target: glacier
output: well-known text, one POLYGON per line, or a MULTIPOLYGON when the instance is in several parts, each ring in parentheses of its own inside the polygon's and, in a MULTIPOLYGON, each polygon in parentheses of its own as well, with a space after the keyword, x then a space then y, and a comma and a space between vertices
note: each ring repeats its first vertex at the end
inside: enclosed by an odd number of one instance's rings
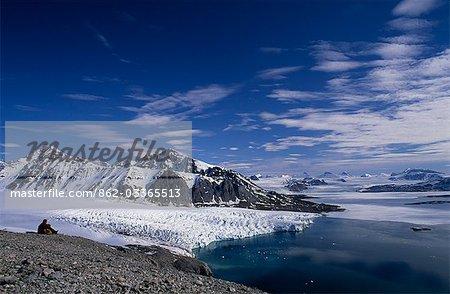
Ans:
POLYGON ((116 235, 131 237, 134 243, 149 244, 156 244, 164 246, 178 252, 183 251, 190 254, 194 248, 202 247, 216 241, 236 239, 283 231, 300 232, 310 225, 319 214, 277 211, 262 211, 239 208, 211 207, 192 208, 168 207, 147 207, 140 209, 80 209, 56 210, 48 212, 54 220, 70 223, 100 234, 105 232, 116 235))

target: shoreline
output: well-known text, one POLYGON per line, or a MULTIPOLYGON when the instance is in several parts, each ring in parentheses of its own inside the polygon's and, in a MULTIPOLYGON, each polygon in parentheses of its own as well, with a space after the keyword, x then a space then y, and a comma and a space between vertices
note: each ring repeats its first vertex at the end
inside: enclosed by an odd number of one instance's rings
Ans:
MULTIPOLYGON (((430 232, 413 232, 412 228, 417 225, 413 223, 392 221, 361 220, 338 218, 331 216, 323 216, 315 219, 313 223, 301 232, 275 232, 246 237, 241 239, 214 241, 203 247, 197 248, 193 248, 191 252, 191 256, 181 255, 170 251, 159 245, 126 244, 118 245, 114 245, 97 241, 91 239, 75 236, 62 235, 48 236, 42 236, 35 234, 17 233, 0 230, 0 234, 16 234, 28 236, 33 240, 33 236, 40 239, 48 237, 47 240, 51 240, 51 238, 58 238, 81 239, 96 246, 103 246, 107 248, 115 248, 115 251, 124 252, 133 252, 137 254, 148 254, 148 252, 154 252, 156 247, 160 251, 162 250, 166 256, 176 256, 171 260, 182 259, 194 261, 194 270, 200 272, 201 264, 204 263, 206 267, 201 270, 205 273, 210 272, 215 273, 215 267, 214 263, 203 259, 201 252, 203 251, 220 249, 234 243, 251 243, 270 238, 284 235, 289 236, 300 236, 310 233, 323 223, 341 222, 361 224, 364 227, 373 227, 371 224, 377 227, 396 227, 400 226, 406 229, 400 233, 405 233, 410 231, 418 236, 425 234, 430 234, 430 232)), ((450 225, 446 224, 437 224, 427 226, 432 229, 432 235, 435 229, 443 228, 450 232, 450 225)), ((223 281, 232 282, 234 279, 228 279, 220 274, 216 276, 223 281)), ((389 230, 381 232, 388 235, 394 233, 389 230)), ((244 285, 247 283, 240 281, 234 281, 240 285, 244 285)), ((324 238, 330 237, 324 231, 324 238)), ((193 270, 192 265, 188 265, 188 269, 193 270)), ((16 283, 20 283, 20 280, 15 279, 16 283)), ((42 272, 38 276, 41 280, 42 272)), ((257 287, 251 284, 246 286, 257 287)), ((187 266, 181 266, 183 269, 187 266)), ((8 286, 8 283, 3 284, 8 286)), ((192 264, 192 262, 187 263, 192 264)))
POLYGON ((262 293, 262 291, 235 283, 211 277, 211 272, 206 264, 194 258, 176 255, 163 248, 155 246, 146 247, 144 252, 138 248, 115 247, 84 238, 64 235, 43 235, 0 231, 0 245, 2 249, 2 258, 0 262, 0 291, 6 293, 33 293, 37 292, 46 293, 60 293, 69 291, 75 293, 90 292, 110 292, 121 293, 149 291, 156 293, 197 293, 201 292, 214 293, 234 292, 239 293, 262 293))
POLYGON ((449 291, 449 256, 448 247, 450 236, 450 225, 444 224, 430 225, 431 231, 414 231, 415 224, 405 222, 361 220, 326 217, 318 219, 302 233, 277 233, 239 240, 216 242, 195 252, 197 258, 207 263, 217 277, 255 287, 268 292, 299 292, 326 293, 337 292, 346 293, 350 292, 367 293, 377 292, 412 293, 440 293, 449 291))
POLYGON ((25 231, 35 230, 35 226, 40 223, 43 218, 47 218, 54 228, 63 233, 79 236, 114 245, 123 245, 132 244, 161 246, 183 255, 192 255, 192 249, 206 246, 213 241, 241 238, 283 230, 287 231, 302 230, 320 215, 316 214, 272 211, 262 211, 238 208, 199 208, 183 209, 157 208, 159 209, 109 210, 87 210, 51 211, 29 214, 17 211, 11 211, 1 216, 0 227, 18 227, 25 231))
MULTIPOLYGON (((395 224, 404 225, 408 227, 411 231, 415 231, 411 228, 424 227, 428 227, 432 228, 441 227, 448 227, 450 230, 450 223, 434 223, 430 224, 414 223, 405 221, 391 220, 362 219, 356 218, 337 217, 333 212, 333 215, 321 215, 318 217, 308 226, 302 231, 297 231, 269 232, 269 233, 252 236, 230 240, 224 240, 214 241, 207 245, 202 247, 193 248, 193 251, 197 251, 200 249, 206 248, 210 246, 214 246, 214 244, 218 244, 226 242, 230 242, 249 239, 256 238, 264 237, 268 235, 275 234, 302 234, 308 230, 311 230, 314 226, 316 222, 322 219, 341 221, 360 222, 364 223, 395 224)), ((450 240, 450 233, 449 236, 450 240)))
MULTIPOLYGON (((407 224, 411 227, 419 227, 450 226, 450 223, 431 223, 413 222, 398 220, 394 220, 374 219, 370 217, 363 219, 356 217, 347 217, 344 212, 334 212, 325 214, 318 214, 307 222, 301 229, 295 230, 288 229, 279 231, 269 231, 252 235, 235 237, 228 239, 217 240, 187 249, 181 246, 169 245, 162 242, 160 243, 156 240, 145 239, 145 237, 141 237, 125 234, 116 233, 109 231, 87 227, 83 227, 78 224, 62 219, 55 219, 50 215, 51 224, 62 233, 71 236, 84 238, 112 246, 125 246, 129 245, 150 246, 156 246, 161 247, 179 255, 186 256, 195 257, 195 252, 212 244, 237 240, 242 240, 250 238, 255 238, 276 233, 301 233, 313 226, 315 222, 323 218, 330 219, 367 222, 407 224)), ((20 213, 4 214, 0 217, 0 230, 4 230, 17 233, 23 233, 34 230, 29 226, 30 220, 26 221, 27 225, 16 227, 5 224, 4 220, 5 216, 20 219, 25 215, 29 218, 35 218, 34 223, 38 224, 42 218, 46 218, 49 212, 40 212, 32 215, 24 214, 24 211, 13 211, 20 213)), ((240 208, 219 208, 222 209, 243 210, 240 208)), ((243 209, 246 211, 255 212, 256 210, 243 209)), ((207 208, 195 208, 198 209, 209 209, 207 208)))

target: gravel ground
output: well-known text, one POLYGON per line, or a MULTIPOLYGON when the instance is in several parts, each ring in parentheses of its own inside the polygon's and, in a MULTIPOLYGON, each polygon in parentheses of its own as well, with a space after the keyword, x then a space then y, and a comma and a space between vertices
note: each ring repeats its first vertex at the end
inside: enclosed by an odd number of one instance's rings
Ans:
POLYGON ((138 246, 133 246, 129 248, 114 247, 83 238, 63 235, 45 235, 16 233, 0 231, 0 293, 261 293, 261 291, 234 283, 212 278, 210 270, 206 264, 193 258, 175 255, 165 249, 155 246, 146 247, 138 246))

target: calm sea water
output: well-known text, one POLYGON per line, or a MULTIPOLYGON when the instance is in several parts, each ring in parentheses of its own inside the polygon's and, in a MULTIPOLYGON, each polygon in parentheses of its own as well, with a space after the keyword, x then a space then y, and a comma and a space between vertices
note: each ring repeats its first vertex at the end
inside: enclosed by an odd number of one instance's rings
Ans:
POLYGON ((412 232, 411 224, 395 222, 379 222, 329 218, 324 217, 319 219, 305 231, 301 233, 277 233, 240 240, 218 242, 204 248, 195 251, 196 256, 207 263, 212 269, 215 277, 256 287, 269 292, 296 293, 331 293, 335 292, 348 293, 449 293, 449 274, 450 262, 449 257, 450 225, 431 226, 432 231, 412 232))

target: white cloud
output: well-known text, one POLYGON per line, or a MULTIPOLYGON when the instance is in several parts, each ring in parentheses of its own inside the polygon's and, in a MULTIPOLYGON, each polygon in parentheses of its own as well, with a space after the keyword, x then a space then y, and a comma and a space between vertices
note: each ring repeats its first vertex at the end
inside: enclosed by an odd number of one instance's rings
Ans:
POLYGON ((98 40, 100 44, 110 51, 112 56, 113 56, 119 61, 123 63, 131 63, 131 61, 122 57, 114 51, 114 49, 109 40, 94 26, 89 22, 87 20, 85 23, 88 29, 92 31, 96 39, 98 40))
POLYGON ((293 102, 297 100, 303 100, 310 101, 314 99, 328 100, 338 107, 348 107, 375 101, 393 102, 422 99, 429 96, 440 97, 444 90, 447 77, 445 73, 449 68, 449 51, 442 52, 428 58, 417 58, 422 47, 396 46, 380 46, 379 42, 371 46, 371 54, 381 55, 381 59, 370 60, 366 62, 367 67, 355 77, 355 73, 334 77, 327 82, 327 91, 319 92, 282 89, 275 90, 267 96, 283 102, 293 102), (428 79, 430 74, 435 74, 433 79, 428 79))
POLYGON ((120 143, 129 144, 134 140, 129 136, 116 128, 118 127, 101 124, 97 124, 93 122, 94 123, 83 123, 71 125, 64 125, 60 128, 54 128, 63 132, 76 132, 72 134, 78 137, 90 139, 96 141, 103 143, 120 143))
MULTIPOLYGON (((291 136, 287 137, 278 139, 274 142, 268 142, 262 145, 263 148, 267 151, 278 151, 287 150, 292 147, 304 146, 305 147, 311 147, 321 143, 324 141, 320 138, 311 137, 303 136, 291 136)), ((282 124, 282 122, 273 122, 276 124, 282 124)))
POLYGON ((403 31, 410 31, 415 32, 431 28, 434 24, 433 22, 424 19, 416 18, 409 18, 401 17, 388 22, 387 24, 389 28, 396 30, 403 31))
POLYGON ((33 106, 17 104, 16 106, 15 104, 15 108, 21 111, 33 112, 40 111, 42 110, 38 108, 33 106))
POLYGON ((450 158, 450 128, 450 117, 447 113, 450 108, 450 48, 432 56, 419 59, 382 60, 372 63, 372 67, 363 76, 356 78, 346 76, 335 78, 329 84, 329 92, 319 93, 334 100, 336 104, 351 98, 361 105, 349 103, 348 107, 320 109, 291 109, 283 113, 262 112, 259 116, 270 125, 278 125, 297 129, 300 134, 279 138, 261 145, 267 151, 277 151, 321 145, 321 150, 334 155, 327 159, 323 158, 322 163, 326 161, 344 165, 359 163, 378 165, 400 164, 406 162, 428 163, 450 158), (363 105, 377 102, 375 109, 363 105), (301 135, 306 131, 315 134, 307 136, 301 135))
POLYGON ((7 148, 16 148, 21 146, 15 143, 0 143, 0 146, 7 148))
POLYGON ((316 56, 320 59, 322 59, 332 61, 342 61, 349 60, 350 58, 342 52, 336 50, 331 48, 328 48, 324 50, 319 50, 316 54, 316 56))
MULTIPOLYGON (((372 112, 368 111, 323 113, 313 113, 300 118, 290 118, 270 120, 268 124, 276 124, 291 128, 296 128, 302 131, 324 131, 328 133, 316 137, 298 136, 292 136, 278 139, 274 142, 268 142, 262 146, 268 151, 285 150, 295 146, 313 146, 324 143, 328 143, 332 152, 356 155, 379 156, 391 152, 390 146, 410 145, 413 150, 420 150, 420 146, 437 144, 443 141, 450 141, 450 131, 448 127, 450 123, 450 118, 447 113, 450 106, 450 92, 447 97, 430 101, 402 106, 390 111, 372 112)), ((443 154, 448 154, 449 150, 433 148, 443 154)))
POLYGON ((350 70, 358 68, 364 65, 362 62, 352 61, 344 61, 324 60, 326 61, 322 61, 317 65, 313 67, 312 66, 312 70, 328 72, 341 72, 350 70))
POLYGON ((373 42, 342 42, 316 41, 311 47, 311 55, 318 61, 311 69, 335 74, 328 82, 325 89, 318 91, 302 91, 294 88, 273 90, 268 96, 282 102, 314 101, 314 99, 327 100, 332 104, 324 108, 292 108, 278 113, 265 111, 257 116, 270 126, 276 125, 286 127, 285 136, 275 136, 259 146, 269 152, 279 151, 280 156, 275 160, 266 160, 263 166, 255 166, 250 170, 267 169, 268 165, 275 170, 288 169, 297 171, 299 165, 315 168, 326 168, 338 166, 346 169, 356 166, 385 169, 394 166, 408 165, 417 166, 442 166, 442 162, 450 158, 450 117, 447 113, 450 108, 450 48, 440 52, 424 43, 432 39, 431 30, 436 22, 416 17, 428 12, 438 5, 438 1, 425 1, 421 4, 416 1, 402 1, 394 10, 394 14, 399 17, 390 21, 386 25, 388 35, 373 42), (313 156, 298 158, 292 155, 286 157, 286 150, 303 154, 304 150, 317 150, 313 156))
POLYGON ((267 97, 274 98, 278 100, 278 101, 287 102, 298 100, 308 100, 319 97, 321 95, 320 94, 316 92, 302 91, 298 91, 282 89, 276 89, 278 90, 273 90, 271 94, 267 95, 267 97))
POLYGON ((208 134, 204 131, 203 131, 196 129, 187 129, 185 130, 180 130, 168 131, 155 134, 152 136, 159 137, 186 137, 198 135, 199 136, 203 136, 208 134))
POLYGON ((422 60, 418 69, 420 74, 425 77, 449 77, 450 67, 450 49, 448 49, 443 52, 433 57, 422 60))
POLYGON ((94 33, 94 35, 99 42, 105 47, 109 49, 112 49, 112 47, 110 43, 106 37, 97 30, 93 25, 88 22, 86 22, 86 26, 94 33))
POLYGON ((144 126, 161 125, 168 124, 170 123, 181 119, 175 116, 165 115, 152 114, 144 113, 140 113, 132 120, 127 122, 128 124, 132 124, 144 126))
POLYGON ((172 121, 177 121, 186 119, 201 112, 206 108, 234 93, 238 89, 235 87, 229 87, 213 84, 205 87, 200 87, 184 92, 176 92, 168 96, 156 95, 147 95, 142 92, 137 93, 133 91, 128 97, 138 100, 149 101, 140 107, 128 106, 121 106, 120 109, 138 113, 133 122, 143 124, 163 124, 172 121))
POLYGON ((237 170, 239 171, 243 169, 246 170, 251 168, 255 165, 253 163, 249 162, 237 162, 223 161, 225 162, 221 162, 220 165, 230 169, 237 170))
POLYGON ((85 82, 98 83, 115 82, 118 83, 122 81, 118 78, 107 77, 103 76, 102 77, 94 76, 83 76, 81 80, 85 82))
POLYGON ((429 38, 428 36, 416 34, 406 34, 402 35, 389 37, 382 37, 381 40, 387 43, 402 44, 419 44, 424 42, 428 40, 429 38))
POLYGON ((288 49, 287 48, 273 47, 262 47, 258 49, 263 53, 267 53, 278 54, 288 51, 288 49))
POLYGON ((441 1, 437 0, 402 0, 393 10, 393 14, 397 16, 401 15, 410 16, 419 16, 423 14, 427 13, 436 8, 440 5, 441 1))
POLYGON ((188 145, 192 143, 191 140, 187 139, 175 139, 167 141, 168 144, 177 146, 181 146, 188 145))
POLYGON ((297 157, 306 156, 306 154, 292 153, 290 153, 289 156, 293 157, 297 157))
POLYGON ((424 50, 426 46, 414 44, 409 44, 387 43, 380 43, 373 49, 373 53, 379 55, 384 59, 388 59, 409 58, 419 56, 424 50))
POLYGON ((271 129, 266 127, 265 127, 258 123, 256 119, 255 120, 255 115, 248 113, 239 113, 236 115, 240 117, 240 122, 227 124, 229 125, 222 130, 225 131, 251 131, 260 130, 264 130, 266 131, 271 129))
POLYGON ((171 110, 175 108, 189 108, 197 112, 210 105, 230 95, 235 91, 235 87, 226 87, 214 84, 206 87, 201 87, 185 92, 176 92, 169 96, 160 96, 160 99, 148 103, 142 107, 142 110, 153 110, 160 111, 171 110))
POLYGON ((108 99, 102 96, 87 94, 64 94, 63 97, 75 100, 86 101, 98 101, 105 100, 108 99))
POLYGON ((303 67, 299 66, 290 66, 286 67, 283 67, 267 69, 265 70, 259 71, 257 77, 261 79, 270 80, 279 80, 287 78, 286 75, 287 74, 295 72, 301 69, 303 67))
POLYGON ((337 42, 319 41, 312 44, 311 49, 313 50, 311 54, 317 59, 317 64, 311 68, 312 70, 328 72, 342 72, 347 71, 358 68, 363 66, 365 64, 362 62, 353 60, 349 57, 353 56, 357 56, 357 52, 353 52, 352 46, 356 45, 354 44, 343 42, 337 42))

